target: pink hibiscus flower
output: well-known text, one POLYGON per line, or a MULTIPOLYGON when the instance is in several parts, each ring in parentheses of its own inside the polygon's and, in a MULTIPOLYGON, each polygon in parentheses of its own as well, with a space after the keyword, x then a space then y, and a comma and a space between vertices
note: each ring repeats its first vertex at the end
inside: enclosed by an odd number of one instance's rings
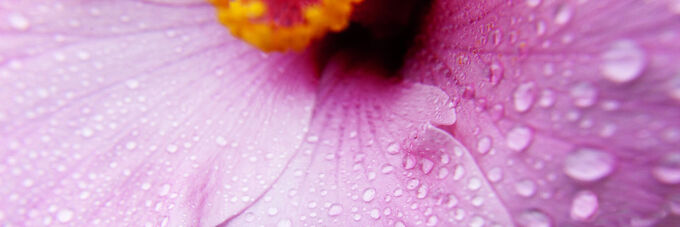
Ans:
MULTIPOLYGON (((526 0, 516 1, 432 0, 404 56, 394 68, 381 67, 383 55, 342 49, 331 51, 317 44, 300 53, 265 53, 233 37, 215 18, 215 8, 202 0, 30 1, 0 1, 0 222, 0 226, 480 226, 680 226, 680 3, 676 0, 526 0)), ((388 16, 366 14, 362 21, 377 21, 388 16)))

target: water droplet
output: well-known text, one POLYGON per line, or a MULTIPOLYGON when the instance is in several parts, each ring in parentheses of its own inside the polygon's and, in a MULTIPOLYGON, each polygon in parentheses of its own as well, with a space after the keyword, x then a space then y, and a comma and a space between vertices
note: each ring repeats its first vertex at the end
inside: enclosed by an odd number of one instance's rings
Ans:
POLYGON ((57 220, 60 222, 65 223, 69 221, 73 218, 74 214, 74 213, 72 210, 68 209, 62 209, 64 210, 60 210, 57 214, 57 220))
POLYGON ((381 169, 381 172, 385 174, 387 174, 391 173, 394 169, 394 167, 393 166, 389 164, 385 164, 381 169))
POLYGON ((459 165, 457 165, 454 170, 454 177, 453 175, 454 180, 460 180, 465 174, 465 170, 463 166, 459 165))
POLYGON ((589 191, 582 191, 577 194, 572 203, 570 214, 571 218, 575 220, 582 221, 589 219, 597 210, 599 205, 597 196, 593 193, 589 191))
POLYGON ((564 170, 565 174, 574 179, 582 181, 595 181, 605 177, 613 171, 615 159, 609 154, 596 149, 582 148, 568 154, 565 160, 564 170))
POLYGON ((223 137, 222 136, 218 136, 217 138, 216 136, 215 142, 216 142, 218 146, 226 146, 228 144, 227 140, 223 137))
POLYGON ((597 96, 597 89, 591 84, 587 82, 582 82, 573 86, 570 90, 570 96, 572 97, 574 105, 580 107, 587 107, 591 106, 596 102, 597 96))
POLYGON ((600 69, 603 76, 607 79, 614 82, 621 83, 630 81, 638 77, 644 68, 646 63, 645 54, 641 48, 634 42, 630 40, 621 40, 623 41, 618 41, 612 44, 609 49, 601 55, 603 63, 600 69))
POLYGON ((680 151, 675 153, 671 153, 664 156, 660 161, 653 169, 652 173, 657 180, 663 183, 670 184, 676 184, 680 183, 680 151))
POLYGON ((172 145, 168 145, 166 148, 166 151, 170 153, 174 153, 178 150, 178 146, 173 144, 171 144, 172 145))
POLYGON ((277 227, 291 227, 292 225, 292 221, 289 219, 284 219, 280 220, 277 224, 277 227))
POLYGON ((482 184, 481 180, 475 177, 472 177, 468 182, 468 189, 471 190, 477 190, 481 188, 482 184))
POLYGON ((511 149, 517 151, 521 151, 525 149, 530 143, 533 138, 533 134, 531 130, 531 129, 528 128, 523 126, 519 126, 510 130, 507 135, 507 146, 511 149))
POLYGON ((147 182, 146 182, 142 184, 141 187, 142 190, 147 190, 151 188, 151 184, 147 182))
POLYGON ((424 174, 429 174, 433 168, 434 164, 431 160, 427 159, 423 159, 421 169, 424 174))
POLYGON ((392 143, 388 145, 387 149, 387 153, 390 154, 398 154, 399 152, 399 145, 396 143, 392 143))
POLYGON ((429 217, 426 223, 426 226, 436 226, 438 222, 438 217, 433 215, 429 217))
POLYGON ((674 76, 668 83, 668 95, 677 100, 680 101, 680 73, 677 74, 679 75, 674 76))
POLYGON ((86 127, 81 129, 81 133, 82 137, 88 138, 92 136, 94 133, 94 131, 90 128, 86 127))
POLYGON ((17 30, 25 30, 29 28, 30 27, 30 23, 28 19, 24 16, 20 14, 10 14, 7 19, 8 19, 9 22, 11 27, 17 30))
POLYGON ((269 207, 267 211, 268 215, 272 216, 276 216, 274 215, 278 214, 278 208, 274 207, 269 207))
POLYGON ((539 105, 542 107, 551 107, 555 102, 555 94, 552 90, 546 89, 541 92, 541 97, 539 101, 539 105))
POLYGON ((416 160, 414 156, 410 155, 406 155, 403 160, 402 163, 404 168, 408 170, 414 168, 416 164, 416 160))
POLYGON ((331 216, 336 216, 342 213, 343 209, 342 205, 338 204, 334 204, 329 208, 328 215, 331 216))
POLYGON ((160 188, 159 192, 159 196, 163 196, 167 195, 170 191, 171 187, 169 184, 165 184, 160 188))
POLYGON ((449 173, 449 170, 446 168, 441 168, 438 173, 437 176, 439 179, 443 179, 447 177, 449 173))
POLYGON ((476 217, 472 217, 469 224, 470 227, 480 227, 484 226, 486 220, 478 216, 474 216, 476 217))
POLYGON ((417 198, 422 199, 426 197, 428 192, 428 186, 423 184, 418 188, 416 196, 417 198))
POLYGON ((571 19, 573 14, 573 11, 571 7, 567 5, 561 5, 557 10, 555 15, 554 20, 556 24, 561 25, 568 23, 571 19))
POLYGON ((490 150, 491 146, 491 141, 490 137, 486 136, 478 140, 477 147, 478 152, 482 153, 483 154, 487 153, 490 150))
POLYGON ((515 189, 518 194, 525 197, 529 197, 534 195, 536 191, 536 187, 535 183, 531 180, 527 179, 523 180, 521 180, 515 183, 515 189))
POLYGON ((494 167, 488 171, 487 176, 490 182, 497 182, 501 180, 503 175, 502 176, 502 172, 501 168, 497 167, 494 167))
POLYGON ((514 106, 516 111, 521 113, 522 112, 526 112, 533 105, 534 101, 534 93, 535 83, 531 82, 527 82, 519 85, 515 90, 513 94, 514 106))
POLYGON ((126 86, 130 89, 135 89, 139 87, 139 82, 136 80, 132 79, 125 81, 126 86))
POLYGON ((550 217, 538 210, 532 209, 531 209, 521 213, 518 218, 517 221, 522 227, 550 227, 552 226, 550 217))
POLYGON ((528 6, 533 8, 537 6, 541 3, 541 0, 526 0, 526 3, 528 6))
POLYGON ((365 202, 369 202, 373 200, 374 199, 376 194, 376 190, 373 188, 369 188, 365 190, 364 191, 362 197, 362 198, 365 202))

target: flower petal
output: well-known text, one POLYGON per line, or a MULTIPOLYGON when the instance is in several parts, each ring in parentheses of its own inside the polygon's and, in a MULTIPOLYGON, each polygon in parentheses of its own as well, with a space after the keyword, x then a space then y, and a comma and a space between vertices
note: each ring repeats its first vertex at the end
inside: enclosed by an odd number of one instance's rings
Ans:
POLYGON ((506 202, 516 224, 523 226, 631 226, 670 225, 679 221, 680 160, 678 156, 680 141, 680 67, 677 63, 680 58, 680 18, 676 1, 554 1, 528 0, 519 1, 437 1, 423 40, 428 40, 407 65, 407 78, 440 87, 457 100, 458 124, 449 130, 469 149, 502 200, 506 202))
POLYGON ((275 180, 300 142, 310 120, 315 88, 315 72, 306 54, 266 55, 233 38, 214 18, 213 8, 208 3, 120 1, 11 1, 0 3, 0 84, 0 156, 0 225, 38 225, 67 224, 75 226, 101 225, 214 226, 247 206, 275 180))
POLYGON ((471 156, 447 133, 435 128, 432 124, 451 124, 455 122, 455 117, 449 98, 439 88, 376 77, 381 74, 357 62, 336 60, 325 71, 320 87, 319 102, 306 140, 287 169, 274 186, 251 208, 245 211, 243 215, 227 223, 231 226, 248 226, 256 223, 266 226, 413 226, 418 225, 437 226, 450 226, 457 223, 507 223, 509 218, 499 200, 494 197, 490 187, 472 161, 471 156))

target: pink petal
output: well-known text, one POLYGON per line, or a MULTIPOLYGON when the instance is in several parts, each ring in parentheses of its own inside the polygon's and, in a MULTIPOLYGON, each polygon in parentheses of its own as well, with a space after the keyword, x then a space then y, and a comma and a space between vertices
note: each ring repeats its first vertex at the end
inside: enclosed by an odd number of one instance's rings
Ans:
POLYGON ((213 8, 205 3, 117 1, 5 1, 0 4, 0 101, 0 156, 0 225, 28 226, 62 224, 76 226, 104 225, 197 226, 214 226, 247 206, 275 180, 300 143, 310 120, 316 84, 308 55, 265 55, 234 39, 214 19, 213 8))
POLYGON ((324 72, 320 86, 319 100, 306 141, 301 147, 286 171, 268 192, 241 216, 227 222, 231 226, 248 226, 256 224, 272 226, 450 226, 460 223, 509 223, 509 218, 499 199, 493 196, 493 191, 465 148, 448 134, 432 126, 441 124, 449 125, 455 122, 455 116, 449 98, 439 88, 394 80, 387 80, 377 77, 380 73, 358 61, 345 61, 336 59, 324 72))
POLYGON ((676 226, 680 221, 680 154, 680 64, 680 16, 677 1, 639 1, 629 0, 593 1, 550 1, 546 0, 498 1, 436 1, 423 40, 427 40, 409 63, 406 72, 409 79, 441 87, 457 101, 458 123, 449 129, 468 149, 505 204, 516 224, 524 226, 676 226))

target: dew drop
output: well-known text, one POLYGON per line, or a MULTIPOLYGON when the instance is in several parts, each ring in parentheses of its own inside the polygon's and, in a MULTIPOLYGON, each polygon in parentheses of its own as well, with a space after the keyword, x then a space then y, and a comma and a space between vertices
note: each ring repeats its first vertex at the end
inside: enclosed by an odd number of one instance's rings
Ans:
POLYGON ((365 202, 369 202, 373 200, 374 199, 376 194, 376 190, 373 188, 369 188, 365 190, 364 191, 362 197, 362 198, 365 202))
POLYGON ((571 218, 575 220, 582 221, 589 219, 597 210, 599 205, 597 196, 593 193, 589 191, 580 191, 573 200, 570 213, 571 218))
POLYGON ((224 137, 220 136, 218 136, 217 138, 216 136, 215 142, 216 142, 218 146, 226 146, 228 144, 226 139, 224 137))
POLYGON ((550 217, 548 216, 544 213, 538 210, 532 209, 531 209, 521 213, 517 219, 518 224, 520 224, 520 226, 527 227, 550 227, 552 226, 550 217))
POLYGON ((518 194, 525 197, 529 197, 534 195, 536 191, 536 187, 535 183, 531 180, 527 179, 523 180, 521 180, 515 183, 515 189, 518 194))
POLYGON ((596 102, 597 96, 597 89, 591 84, 587 82, 582 82, 573 86, 570 90, 570 96, 572 97, 574 105, 580 107, 587 107, 591 106, 596 102))
POLYGON ((392 155, 400 153, 399 152, 399 145, 396 143, 392 143, 388 145, 387 149, 386 149, 388 154, 392 154, 392 155))
POLYGON ((520 84, 515 90, 513 94, 514 107, 517 112, 526 112, 533 105, 534 101, 534 93, 535 83, 531 82, 525 82, 527 83, 520 84))
POLYGON ((433 215, 434 216, 431 216, 427 219, 426 226, 436 226, 438 222, 438 217, 433 215))
POLYGON ((73 218, 74 214, 74 213, 72 210, 68 209, 62 209, 64 210, 60 210, 57 214, 57 220, 60 222, 64 223, 68 222, 73 218))
POLYGON ((507 146, 511 149, 517 151, 521 151, 525 149, 530 143, 533 138, 533 134, 531 130, 531 129, 528 128, 523 126, 519 126, 510 130, 507 135, 507 146))
POLYGON ((168 145, 166 148, 166 151, 170 153, 174 153, 178 150, 178 146, 173 144, 171 144, 172 145, 168 145))
POLYGON ((491 139, 487 136, 484 137, 478 140, 477 147, 478 152, 482 153, 483 154, 487 153, 490 150, 491 146, 491 139))
POLYGON ((585 148, 581 148, 567 155, 565 160, 564 171, 566 175, 576 180, 589 182, 598 180, 607 176, 613 171, 615 159, 609 154, 595 149, 585 148))
POLYGON ((477 190, 481 188, 482 184, 481 180, 475 177, 472 177, 468 182, 468 189, 471 190, 477 190))
POLYGON ((641 48, 634 42, 630 40, 621 40, 623 41, 618 41, 612 44, 608 50, 603 53, 601 57, 603 62, 600 68, 602 75, 607 79, 614 82, 621 83, 630 81, 638 77, 646 65, 645 54, 641 48))
POLYGON ((677 153, 672 153, 665 155, 657 165, 653 168, 652 172, 655 178, 660 182, 667 184, 676 184, 680 183, 680 152, 675 152, 677 153))
POLYGON ((669 81, 667 86, 668 88, 668 95, 673 98, 679 101, 680 101, 680 73, 674 77, 669 81))
POLYGON ((292 221, 289 219, 284 219, 280 220, 277 224, 277 227, 291 227, 292 225, 292 221))
POLYGON ((418 188, 416 196, 417 198, 422 199, 426 197, 428 192, 428 188, 427 186, 423 184, 418 188))
POLYGON ((328 215, 331 216, 337 216, 342 213, 343 209, 342 205, 338 204, 334 204, 329 208, 328 215))
POLYGON ((135 89, 139 87, 139 81, 132 79, 125 81, 126 86, 130 89, 135 89))
POLYGON ((526 3, 528 6, 533 8, 537 6, 541 3, 541 0, 526 0, 526 3))
POLYGON ((416 164, 416 160, 414 156, 410 155, 406 155, 403 160, 402 163, 404 168, 408 170, 414 168, 416 164))
POLYGON ((503 176, 501 168, 497 167, 494 167, 488 171, 487 176, 490 182, 497 182, 501 180, 503 176))
POLYGON ((424 174, 429 174, 433 168, 434 164, 431 160, 427 159, 423 159, 421 169, 424 174))
POLYGON ((474 216, 476 217, 472 217, 469 224, 470 227, 480 227, 484 226, 485 222, 486 222, 485 219, 482 218, 478 216, 474 216))
POLYGON ((17 30, 25 30, 29 28, 30 27, 30 23, 28 19, 24 16, 20 14, 10 14, 7 19, 8 19, 9 22, 11 27, 17 30))
POLYGON ((554 20, 556 24, 561 25, 568 23, 571 19, 572 17, 573 11, 571 7, 567 5, 561 5, 557 10, 555 15, 554 20))

